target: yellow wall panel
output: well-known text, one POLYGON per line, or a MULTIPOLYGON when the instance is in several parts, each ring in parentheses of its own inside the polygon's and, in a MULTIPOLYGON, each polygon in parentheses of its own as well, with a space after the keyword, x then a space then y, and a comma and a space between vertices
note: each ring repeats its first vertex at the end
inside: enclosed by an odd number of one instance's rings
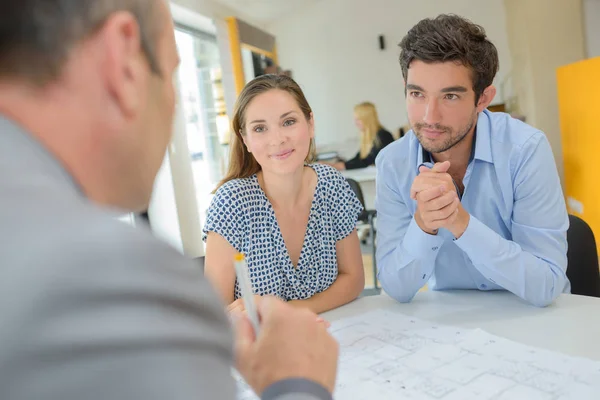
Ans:
POLYGON ((236 95, 239 95, 245 86, 245 82, 241 51, 241 47, 237 19, 234 17, 228 17, 226 20, 228 27, 229 38, 233 72, 236 95))
POLYGON ((591 227, 596 238, 597 245, 600 246, 600 57, 578 62, 558 68, 557 75, 560 125, 565 177, 565 192, 569 213, 579 216, 585 220, 591 227))

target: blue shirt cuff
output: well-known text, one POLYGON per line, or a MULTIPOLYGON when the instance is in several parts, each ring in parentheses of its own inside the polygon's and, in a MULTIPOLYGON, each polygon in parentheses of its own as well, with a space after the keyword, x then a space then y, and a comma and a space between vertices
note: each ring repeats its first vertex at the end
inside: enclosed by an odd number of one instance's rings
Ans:
POLYGON ((438 235, 430 235, 422 230, 417 223, 414 217, 413 217, 405 234, 403 244, 406 252, 417 259, 422 258, 424 254, 432 253, 436 253, 444 242, 444 238, 438 235))
POLYGON ((472 262, 477 263, 485 257, 489 257, 489 245, 498 242, 499 235, 476 218, 471 215, 466 230, 460 238, 454 240, 455 244, 468 255, 472 262))
POLYGON ((316 400, 332 400, 332 395, 322 386, 312 381, 301 378, 291 378, 276 382, 267 388, 263 393, 261 397, 262 400, 276 400, 284 396, 294 394, 302 394, 310 396, 316 400))

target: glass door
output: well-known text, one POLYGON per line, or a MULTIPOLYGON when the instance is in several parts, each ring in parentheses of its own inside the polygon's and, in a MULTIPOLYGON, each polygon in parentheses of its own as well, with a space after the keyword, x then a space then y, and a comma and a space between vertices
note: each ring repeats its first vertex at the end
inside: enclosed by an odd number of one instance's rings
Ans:
POLYGON ((186 133, 192 164, 196 193, 202 221, 210 202, 212 191, 225 174, 227 165, 227 161, 229 130, 229 122, 226 111, 222 81, 222 72, 216 36, 177 25, 176 30, 176 39, 181 61, 178 76, 182 105, 186 122, 186 133))

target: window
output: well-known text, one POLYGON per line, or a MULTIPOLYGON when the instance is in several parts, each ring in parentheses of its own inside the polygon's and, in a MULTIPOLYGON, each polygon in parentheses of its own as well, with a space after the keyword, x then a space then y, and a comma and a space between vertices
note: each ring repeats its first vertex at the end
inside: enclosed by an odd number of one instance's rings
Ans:
POLYGON ((185 118, 187 140, 191 159, 197 198, 201 215, 208 208, 211 197, 210 193, 225 174, 227 163, 229 121, 227 117, 222 80, 222 73, 216 36, 178 25, 176 29, 176 39, 181 61, 178 76, 182 107, 185 118))

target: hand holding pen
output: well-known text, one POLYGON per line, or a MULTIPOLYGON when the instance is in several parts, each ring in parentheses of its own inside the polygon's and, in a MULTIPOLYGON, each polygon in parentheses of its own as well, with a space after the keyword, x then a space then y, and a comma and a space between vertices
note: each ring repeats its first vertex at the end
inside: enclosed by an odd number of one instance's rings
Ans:
POLYGON ((305 379, 321 385, 331 394, 335 386, 339 346, 335 339, 328 332, 325 324, 317 322, 317 316, 307 308, 297 308, 272 296, 264 296, 257 304, 257 310, 260 321, 260 332, 256 334, 247 312, 233 312, 235 340, 236 368, 259 397, 272 383, 288 379, 305 379))

